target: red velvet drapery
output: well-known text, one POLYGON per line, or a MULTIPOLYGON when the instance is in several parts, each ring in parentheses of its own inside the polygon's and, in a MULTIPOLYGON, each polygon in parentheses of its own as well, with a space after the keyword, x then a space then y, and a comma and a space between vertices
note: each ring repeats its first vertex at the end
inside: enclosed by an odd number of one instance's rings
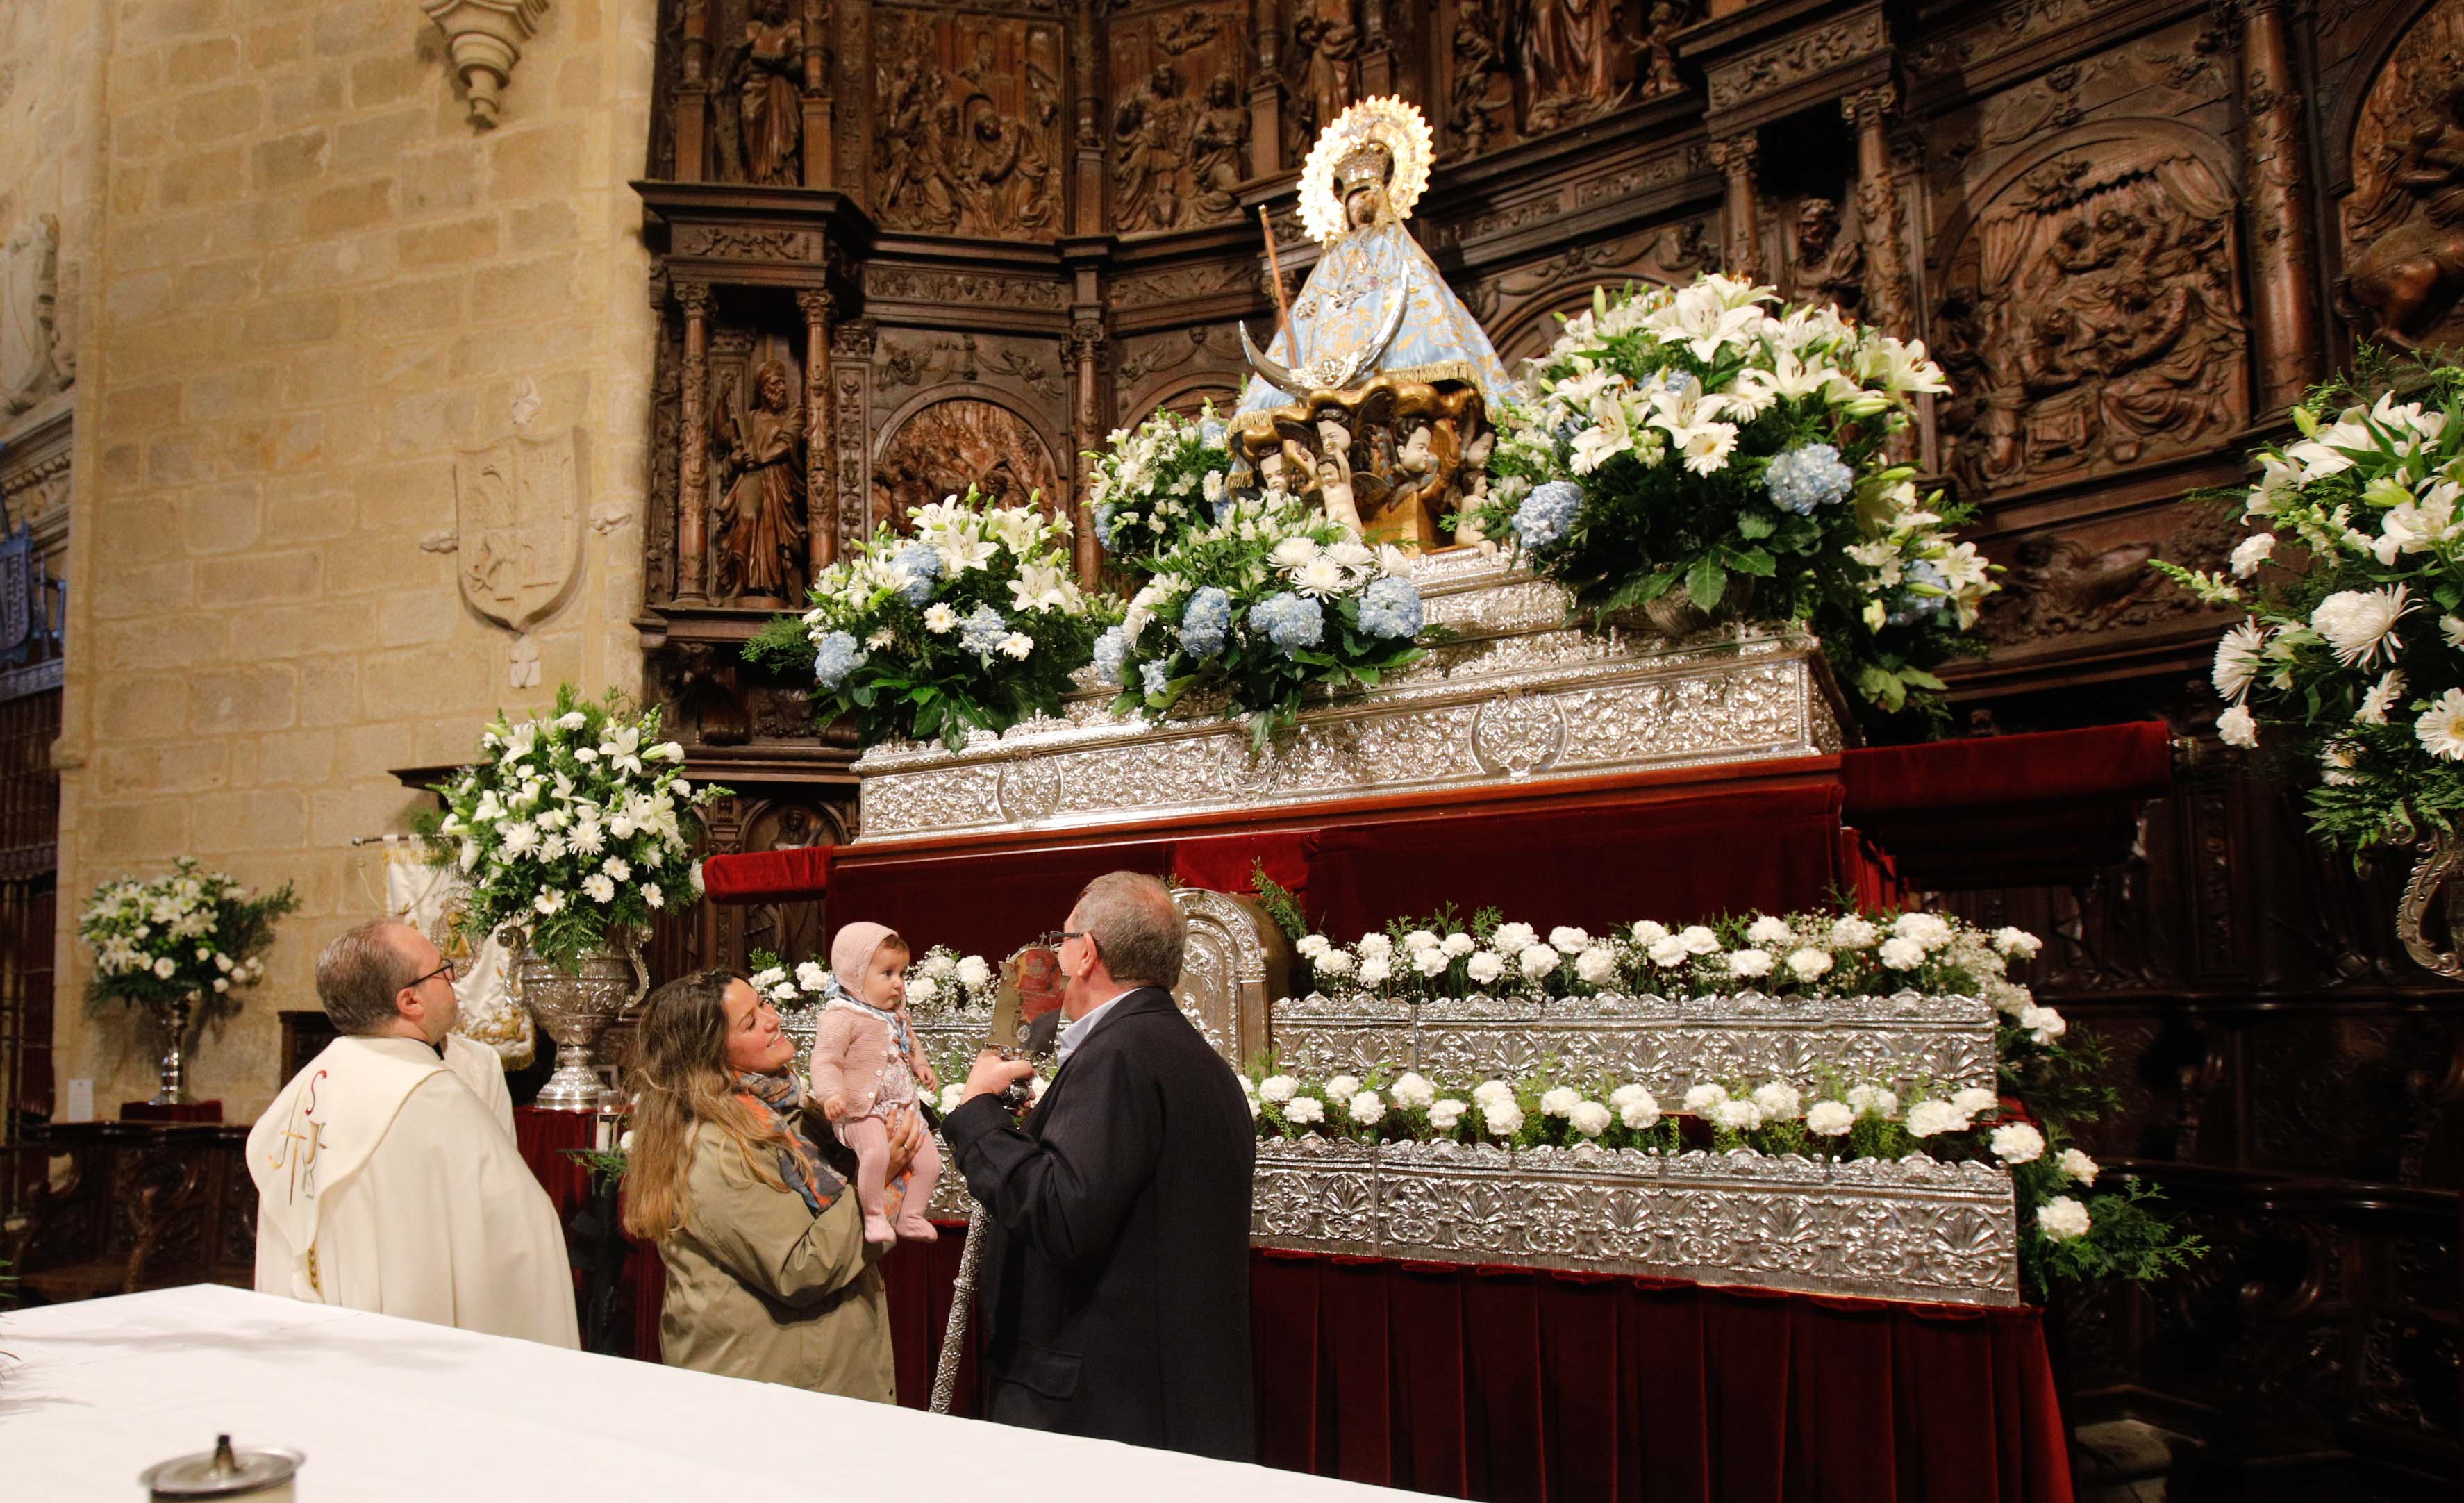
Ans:
MULTIPOLYGON (((1252 1254, 1252 1317, 1261 1462, 1277 1467, 1498 1503, 2065 1503, 2071 1496, 2066 1452, 2039 1314, 1809 1297, 1646 1279, 1484 1269, 1260 1250, 1252 1254)), ((955 1226, 931 1249, 903 1248, 885 1263, 902 1403, 925 1404, 963 1237, 955 1226)), ((955 1412, 975 1413, 979 1381, 970 1341, 955 1412)))

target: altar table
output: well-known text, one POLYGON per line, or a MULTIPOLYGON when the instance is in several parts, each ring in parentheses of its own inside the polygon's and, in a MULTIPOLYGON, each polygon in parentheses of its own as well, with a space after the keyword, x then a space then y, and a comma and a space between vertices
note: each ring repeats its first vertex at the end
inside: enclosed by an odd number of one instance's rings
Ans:
POLYGON ((138 1473, 156 1461, 209 1448, 218 1432, 244 1448, 278 1446, 305 1452, 297 1494, 312 1503, 512 1498, 616 1500, 997 1498, 1008 1503, 1171 1499, 1171 1503, 1369 1503, 1406 1496, 1389 1490, 883 1406, 207 1285, 59 1305, 0 1316, 0 1493, 13 1503, 68 1503, 139 1497, 138 1473))

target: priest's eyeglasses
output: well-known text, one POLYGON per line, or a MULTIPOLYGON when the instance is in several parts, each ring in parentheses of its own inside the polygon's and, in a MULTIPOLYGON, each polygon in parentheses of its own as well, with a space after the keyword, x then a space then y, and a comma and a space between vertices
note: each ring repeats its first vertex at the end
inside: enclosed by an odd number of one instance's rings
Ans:
POLYGON ((427 981, 441 976, 451 984, 456 979, 454 962, 448 960, 435 969, 417 977, 403 988, 407 990, 417 988, 427 981))

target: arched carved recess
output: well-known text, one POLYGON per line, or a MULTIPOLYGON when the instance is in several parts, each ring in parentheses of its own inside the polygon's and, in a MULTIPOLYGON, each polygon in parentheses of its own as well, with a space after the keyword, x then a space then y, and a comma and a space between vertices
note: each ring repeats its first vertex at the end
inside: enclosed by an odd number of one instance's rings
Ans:
POLYGON ((1174 992, 1176 1001, 1220 1053, 1238 1068, 1265 1056, 1270 1043, 1268 1026, 1271 1005, 1283 996, 1290 976, 1291 954, 1286 935, 1254 900, 1185 885, 1173 889, 1173 899, 1186 920, 1187 942, 1182 976, 1174 992))
POLYGON ((2464 79, 2457 67, 2464 55, 2464 0, 2432 0, 2398 21, 2392 12, 2369 49, 2370 62, 2332 142, 2342 142, 2349 188, 2338 213, 2343 272, 2337 282, 2337 311, 2365 337, 2410 347, 2452 347, 2464 341, 2464 228, 2453 223, 2464 186, 2464 79))
POLYGON ((2075 127, 2007 162, 1951 216, 1932 247, 1932 351, 1950 378, 1954 394, 1937 409, 1947 468, 1971 496, 2066 481, 2211 449, 2249 420, 2249 334, 2233 173, 2223 142, 2176 121, 2122 118, 2075 127))
POLYGON ((1062 29, 1048 20, 883 5, 872 13, 876 120, 870 146, 876 213, 883 228, 934 233, 1049 239, 1064 230, 1063 185, 1067 166, 1062 123, 1068 101, 1068 66, 1062 29))
POLYGON ((1212 400, 1220 413, 1229 413, 1247 376, 1236 327, 1227 323, 1204 323, 1123 337, 1117 343, 1118 358, 1113 369, 1114 411, 1118 427, 1132 428, 1167 408, 1184 416, 1196 417, 1203 401, 1212 400))
MULTIPOLYGON (((815 798, 787 797, 748 804, 744 807, 740 851, 764 851, 841 845, 852 839, 850 808, 815 798)), ((753 904, 744 910, 740 925, 741 942, 747 950, 769 949, 792 961, 825 954, 826 927, 822 898, 753 904)))
POLYGON ((1040 490, 1045 509, 1066 515, 1069 502, 1065 475, 1035 414, 1014 395, 983 386, 944 386, 910 398, 882 424, 872 456, 871 517, 903 526, 908 508, 936 501, 972 484, 1009 502, 1022 503, 1040 490))
POLYGON ((1561 326, 1555 315, 1571 315, 1590 306, 1595 287, 1616 289, 1634 282, 1675 284, 1689 280, 1697 271, 1717 268, 1716 241, 1702 221, 1689 220, 1654 228, 1588 246, 1572 247, 1545 260, 1499 273, 1464 289, 1466 304, 1483 324, 1509 371, 1518 370, 1523 362, 1545 351, 1555 342, 1561 326))

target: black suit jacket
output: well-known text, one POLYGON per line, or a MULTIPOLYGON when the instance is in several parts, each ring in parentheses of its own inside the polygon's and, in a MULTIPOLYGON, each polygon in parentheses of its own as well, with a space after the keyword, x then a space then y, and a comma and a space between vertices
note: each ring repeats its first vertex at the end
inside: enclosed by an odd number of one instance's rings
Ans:
POLYGON ((1255 1129, 1236 1077, 1162 989, 1146 987, 1122 996, 1063 1067, 1021 1129, 994 1097, 979 1097, 951 1112, 942 1129, 956 1164, 989 1215, 984 1265, 990 1419, 1023 1426, 1245 1461, 1255 1453, 1247 1265, 1255 1129))

